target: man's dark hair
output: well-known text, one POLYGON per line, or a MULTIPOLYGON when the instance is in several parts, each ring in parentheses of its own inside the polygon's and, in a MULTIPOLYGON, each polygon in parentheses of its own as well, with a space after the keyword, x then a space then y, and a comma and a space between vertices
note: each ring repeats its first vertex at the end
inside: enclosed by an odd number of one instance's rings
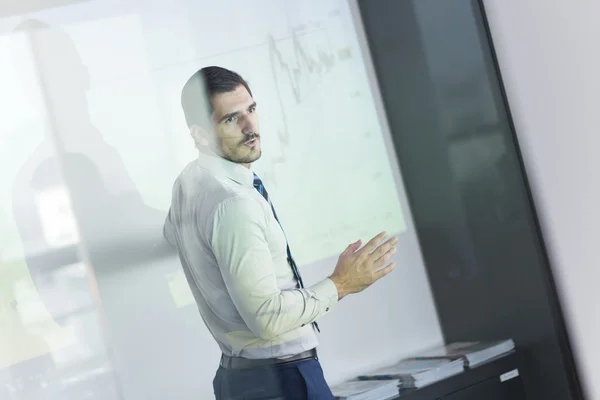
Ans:
POLYGON ((197 125, 206 127, 210 126, 210 117, 214 109, 211 101, 213 96, 219 94, 234 91, 239 85, 243 85, 252 97, 252 93, 247 82, 236 72, 217 66, 209 66, 199 70, 190 77, 182 89, 181 102, 188 127, 193 125, 197 125))

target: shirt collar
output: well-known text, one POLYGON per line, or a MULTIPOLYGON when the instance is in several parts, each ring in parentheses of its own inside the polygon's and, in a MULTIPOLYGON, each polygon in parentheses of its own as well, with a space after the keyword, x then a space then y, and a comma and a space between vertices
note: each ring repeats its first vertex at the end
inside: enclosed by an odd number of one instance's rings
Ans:
POLYGON ((200 152, 198 159, 199 165, 216 175, 224 176, 244 186, 253 187, 254 175, 252 171, 241 164, 235 163, 213 154, 208 154, 204 152, 200 152))

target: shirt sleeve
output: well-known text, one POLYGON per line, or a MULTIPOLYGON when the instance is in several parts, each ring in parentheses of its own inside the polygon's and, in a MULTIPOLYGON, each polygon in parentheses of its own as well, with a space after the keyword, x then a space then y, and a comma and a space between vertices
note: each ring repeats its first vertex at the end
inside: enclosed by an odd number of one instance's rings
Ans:
POLYGON ((249 328, 256 336, 266 340, 271 340, 283 334, 311 323, 331 310, 338 300, 338 293, 335 285, 330 279, 326 279, 308 288, 288 290, 280 290, 277 284, 276 275, 267 239, 267 217, 261 205, 253 199, 237 197, 220 204, 215 214, 211 244, 229 294, 239 313, 249 328))

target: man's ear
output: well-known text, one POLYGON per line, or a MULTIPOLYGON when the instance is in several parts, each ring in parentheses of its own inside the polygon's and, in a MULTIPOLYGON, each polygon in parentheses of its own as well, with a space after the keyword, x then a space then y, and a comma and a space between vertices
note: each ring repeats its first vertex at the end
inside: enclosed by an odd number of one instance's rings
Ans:
POLYGON ((209 132, 205 129, 197 125, 192 125, 190 128, 190 133, 195 142, 198 147, 208 147, 210 144, 210 139, 209 132))

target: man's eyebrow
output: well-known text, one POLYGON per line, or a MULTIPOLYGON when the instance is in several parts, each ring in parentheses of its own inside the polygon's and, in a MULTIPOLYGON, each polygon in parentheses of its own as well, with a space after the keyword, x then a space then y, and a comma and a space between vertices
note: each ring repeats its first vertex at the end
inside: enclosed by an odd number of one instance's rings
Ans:
MULTIPOLYGON (((236 112, 232 112, 225 115, 219 120, 219 123, 221 123, 232 117, 233 117, 237 116, 241 114, 241 111, 234 111, 236 112)), ((249 109, 253 108, 257 106, 257 104, 258 103, 254 102, 249 106, 246 108, 249 109)))

